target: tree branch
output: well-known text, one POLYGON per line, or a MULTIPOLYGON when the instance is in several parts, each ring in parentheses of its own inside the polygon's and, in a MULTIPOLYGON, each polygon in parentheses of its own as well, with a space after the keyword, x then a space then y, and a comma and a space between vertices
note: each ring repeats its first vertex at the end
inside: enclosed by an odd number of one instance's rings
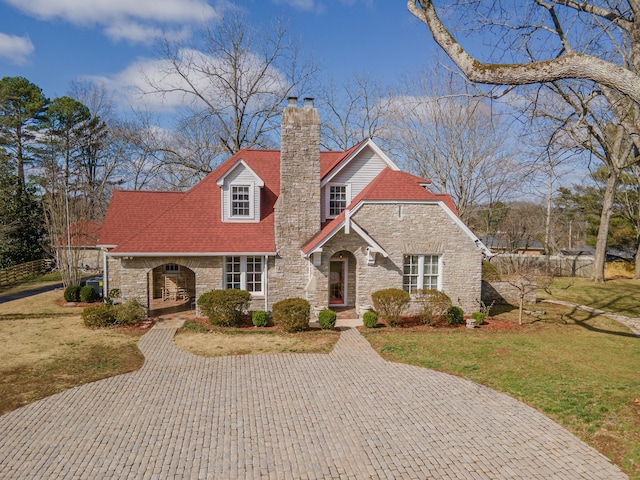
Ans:
POLYGON ((565 79, 587 79, 616 90, 640 104, 640 78, 631 71, 612 63, 590 55, 569 53, 553 59, 520 64, 488 64, 480 62, 467 53, 442 23, 431 0, 408 0, 407 8, 413 15, 428 26, 434 39, 453 61, 471 81, 484 84, 503 85, 522 85, 555 81, 565 79))

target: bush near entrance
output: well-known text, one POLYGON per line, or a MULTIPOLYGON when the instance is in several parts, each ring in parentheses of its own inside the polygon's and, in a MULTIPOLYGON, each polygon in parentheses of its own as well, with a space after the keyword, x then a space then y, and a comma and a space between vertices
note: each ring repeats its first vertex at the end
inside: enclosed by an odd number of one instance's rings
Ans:
POLYGON ((307 300, 300 298, 290 298, 279 301, 273 305, 273 321, 275 325, 279 326, 286 332, 290 333, 307 330, 309 326, 310 310, 310 305, 307 300))

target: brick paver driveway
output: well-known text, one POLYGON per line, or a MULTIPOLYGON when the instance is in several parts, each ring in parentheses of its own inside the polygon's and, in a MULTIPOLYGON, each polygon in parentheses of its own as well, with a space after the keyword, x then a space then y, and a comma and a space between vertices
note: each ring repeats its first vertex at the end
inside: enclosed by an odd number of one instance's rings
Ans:
POLYGON ((627 477, 604 457, 540 413, 504 395, 465 380, 421 368, 384 362, 354 329, 345 330, 331 355, 253 355, 203 359, 175 349, 171 340, 176 328, 158 323, 139 343, 147 361, 141 370, 66 391, 0 417, 0 479, 117 478, 200 479, 265 478, 427 478, 468 479, 621 479, 627 477))

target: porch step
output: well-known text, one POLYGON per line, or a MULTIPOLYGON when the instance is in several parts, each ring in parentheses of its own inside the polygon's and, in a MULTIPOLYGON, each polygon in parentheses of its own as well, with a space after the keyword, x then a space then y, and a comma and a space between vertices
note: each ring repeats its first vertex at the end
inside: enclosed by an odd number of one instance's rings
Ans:
POLYGON ((337 320, 358 319, 358 316, 356 312, 355 308, 334 307, 330 309, 336 313, 337 320))

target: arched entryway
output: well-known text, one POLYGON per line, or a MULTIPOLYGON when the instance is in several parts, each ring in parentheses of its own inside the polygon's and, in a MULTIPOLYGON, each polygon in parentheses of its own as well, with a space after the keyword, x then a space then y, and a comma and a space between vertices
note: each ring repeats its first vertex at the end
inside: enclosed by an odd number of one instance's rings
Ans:
POLYGON ((335 253, 330 259, 328 281, 328 302, 330 308, 338 307, 351 307, 355 306, 356 294, 356 259, 353 254, 346 250, 342 250, 335 253))
POLYGON ((192 309, 193 301, 195 297, 195 287, 196 283, 195 274, 192 270, 182 265, 175 263, 166 263, 156 267, 149 272, 149 283, 150 315, 156 316, 162 314, 192 309))

